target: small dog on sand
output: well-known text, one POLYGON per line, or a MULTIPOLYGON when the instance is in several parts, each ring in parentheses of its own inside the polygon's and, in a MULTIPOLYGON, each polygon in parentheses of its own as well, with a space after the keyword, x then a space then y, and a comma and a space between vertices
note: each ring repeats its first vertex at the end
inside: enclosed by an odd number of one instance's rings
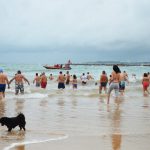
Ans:
POLYGON ((25 127, 26 123, 24 114, 22 113, 21 113, 19 114, 17 115, 19 116, 13 117, 8 118, 10 117, 4 117, 0 118, 0 122, 2 126, 6 125, 8 129, 9 132, 14 128, 17 126, 19 126, 21 131, 23 128, 25 132, 25 127))

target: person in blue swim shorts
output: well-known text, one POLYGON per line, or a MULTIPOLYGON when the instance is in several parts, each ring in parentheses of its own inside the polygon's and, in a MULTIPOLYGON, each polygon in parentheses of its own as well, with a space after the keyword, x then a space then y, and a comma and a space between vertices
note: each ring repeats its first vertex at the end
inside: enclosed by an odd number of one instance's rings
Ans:
POLYGON ((9 82, 6 74, 4 74, 2 69, 0 69, 0 99, 4 98, 5 96, 6 83, 7 85, 8 83, 8 89, 9 87, 9 82))

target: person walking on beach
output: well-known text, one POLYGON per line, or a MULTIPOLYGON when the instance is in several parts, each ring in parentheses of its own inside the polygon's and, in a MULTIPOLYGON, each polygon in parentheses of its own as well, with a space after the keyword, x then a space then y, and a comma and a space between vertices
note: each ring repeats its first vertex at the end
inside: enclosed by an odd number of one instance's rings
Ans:
POLYGON ((70 75, 68 70, 66 73, 66 85, 69 85, 70 81, 70 75))
POLYGON ((121 72, 118 66, 116 65, 113 66, 113 71, 111 75, 112 75, 112 81, 109 87, 108 91, 108 95, 107 104, 109 104, 110 96, 112 90, 113 90, 114 88, 115 92, 117 98, 119 93, 119 88, 120 74, 121 72))
POLYGON ((36 87, 40 87, 40 81, 41 79, 39 75, 38 74, 37 72, 36 75, 33 81, 33 84, 36 83, 36 87))
POLYGON ((105 71, 102 71, 102 73, 100 77, 100 81, 99 92, 101 94, 103 87, 106 94, 106 87, 108 82, 108 78, 105 71))
POLYGON ((47 85, 47 78, 44 71, 41 76, 41 88, 45 89, 47 85))
POLYGON ((0 69, 0 99, 4 98, 5 96, 6 83, 8 86, 9 89, 9 82, 7 77, 8 76, 4 74, 2 69, 0 69))
POLYGON ((61 70, 59 73, 58 79, 57 77, 58 85, 58 89, 65 89, 65 83, 64 85, 66 78, 63 74, 61 70))
POLYGON ((147 74, 148 73, 144 73, 142 81, 143 89, 143 93, 145 96, 146 92, 149 94, 150 94, 148 90, 148 89, 150 82, 149 78, 147 74))
POLYGON ((73 75, 73 78, 72 83, 73 89, 77 89, 77 76, 75 75, 73 75))
POLYGON ((15 76, 10 80, 9 84, 11 84, 12 81, 15 80, 15 94, 18 95, 20 89, 20 93, 23 94, 24 94, 24 86, 23 81, 27 82, 28 84, 29 85, 30 85, 29 81, 22 75, 20 69, 19 71, 18 69, 17 74, 15 74, 15 76))

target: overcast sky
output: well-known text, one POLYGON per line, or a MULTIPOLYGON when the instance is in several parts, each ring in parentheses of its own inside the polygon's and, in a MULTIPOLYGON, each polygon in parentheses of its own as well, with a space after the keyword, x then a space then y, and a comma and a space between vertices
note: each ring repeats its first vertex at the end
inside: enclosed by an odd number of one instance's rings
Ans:
POLYGON ((0 62, 5 62, 44 63, 62 63, 70 59, 74 62, 100 61, 103 60, 110 61, 114 60, 125 61, 150 61, 150 0, 0 0, 0 62))

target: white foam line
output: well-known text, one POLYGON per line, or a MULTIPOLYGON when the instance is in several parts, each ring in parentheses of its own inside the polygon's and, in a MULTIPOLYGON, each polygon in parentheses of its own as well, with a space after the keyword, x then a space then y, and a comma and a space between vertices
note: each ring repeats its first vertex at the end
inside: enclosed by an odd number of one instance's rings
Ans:
POLYGON ((56 138, 49 139, 41 141, 33 140, 28 142, 28 141, 20 143, 13 143, 9 146, 4 148, 3 150, 9 150, 17 146, 24 145, 34 144, 47 142, 52 141, 63 140, 68 138, 70 136, 66 135, 65 136, 56 138))

